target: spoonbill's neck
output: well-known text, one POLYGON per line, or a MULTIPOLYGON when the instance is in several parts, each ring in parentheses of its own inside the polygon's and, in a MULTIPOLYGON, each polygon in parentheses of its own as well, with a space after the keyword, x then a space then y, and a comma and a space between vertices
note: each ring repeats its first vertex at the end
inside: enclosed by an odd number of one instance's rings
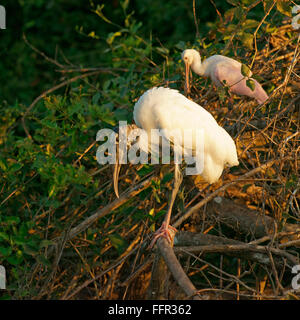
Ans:
POLYGON ((198 54, 194 56, 193 61, 191 65, 191 69, 194 70, 192 71, 201 76, 203 76, 205 73, 206 70, 205 65, 206 64, 202 64, 200 55, 198 54))

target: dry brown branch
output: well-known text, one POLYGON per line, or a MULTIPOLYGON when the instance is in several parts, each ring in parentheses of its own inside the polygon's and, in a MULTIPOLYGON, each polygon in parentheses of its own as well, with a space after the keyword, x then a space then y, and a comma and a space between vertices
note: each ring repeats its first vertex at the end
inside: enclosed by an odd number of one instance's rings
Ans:
MULTIPOLYGON (((266 215, 250 209, 225 198, 218 197, 207 206, 207 211, 210 216, 229 226, 237 231, 237 232, 245 234, 249 234, 255 238, 258 238, 274 234, 274 230, 277 230, 276 221, 272 218, 266 215)), ((283 227, 282 231, 289 233, 293 236, 300 236, 300 226, 296 224, 290 224, 286 223, 283 227), (292 230, 294 232, 291 234, 292 230)))
POLYGON ((197 300, 201 299, 196 295, 197 291, 194 286, 191 282, 182 268, 176 257, 172 248, 166 239, 160 237, 157 241, 157 246, 161 255, 162 255, 171 273, 178 284, 184 291, 189 297, 193 297, 193 299, 197 300))
POLYGON ((271 6, 270 6, 268 10, 265 14, 262 20, 261 20, 253 34, 254 42, 254 46, 255 52, 250 65, 250 69, 251 69, 255 60, 257 53, 257 39, 256 41, 257 33, 258 31, 265 20, 270 13, 274 6, 276 2, 275 0, 271 6))
POLYGON ((94 282, 100 279, 106 274, 115 268, 116 268, 121 264, 128 259, 128 257, 132 255, 136 251, 138 247, 137 247, 131 251, 124 256, 121 257, 115 261, 107 268, 95 277, 96 278, 86 280, 83 284, 78 287, 71 293, 67 296, 66 295, 65 300, 69 300, 70 299, 76 295, 82 290, 94 282))
POLYGON ((196 38, 200 39, 200 36, 198 23, 196 13, 196 9, 195 0, 193 0, 193 10, 194 22, 196 29, 196 38))
POLYGON ((174 252, 186 251, 195 253, 204 252, 215 252, 224 253, 233 256, 272 266, 271 261, 268 256, 268 252, 271 252, 277 256, 275 259, 275 264, 279 267, 283 268, 284 262, 280 257, 287 259, 294 265, 299 262, 297 258, 283 250, 262 246, 254 245, 235 240, 217 236, 205 234, 195 234, 188 232, 181 232, 176 235, 174 243, 175 245, 174 252))
POLYGON ((97 67, 93 68, 72 68, 68 69, 64 68, 65 69, 59 69, 55 71, 59 72, 65 74, 65 73, 82 72, 82 73, 95 71, 99 71, 102 73, 108 73, 114 75, 118 75, 112 71, 117 71, 128 72, 129 70, 130 69, 122 68, 110 68, 100 67, 97 67))
POLYGON ((150 284, 147 291, 147 299, 152 300, 163 300, 168 298, 168 282, 170 273, 168 269, 165 261, 163 256, 157 252, 154 259, 151 272, 151 277, 150 284))
POLYGON ((93 214, 87 218, 77 226, 71 229, 67 236, 67 240, 71 240, 77 235, 87 229, 91 224, 95 222, 99 219, 107 215, 133 197, 134 197, 142 191, 149 187, 154 177, 152 175, 136 185, 132 187, 127 191, 121 194, 119 198, 114 200, 114 201, 103 208, 100 209, 93 214))
MULTIPOLYGON (((181 251, 191 256, 195 259, 210 266, 212 268, 216 270, 229 278, 231 278, 237 283, 238 283, 244 287, 251 292, 257 294, 257 292, 242 281, 237 277, 233 275, 226 272, 210 263, 202 259, 198 256, 195 256, 193 253, 183 250, 181 251)), ((220 276, 216 275, 214 276, 218 277, 220 276)))
MULTIPOLYGON (((262 33, 269 17, 261 21, 256 29, 252 51, 239 56, 240 40, 235 41, 250 9, 263 1, 258 0, 248 7, 225 46, 224 50, 231 46, 236 57, 242 61, 255 61, 253 73, 263 78, 263 85, 271 97, 266 103, 258 106, 248 98, 233 96, 234 100, 220 100, 213 87, 199 77, 195 78, 191 98, 195 101, 200 99, 202 104, 232 136, 237 143, 240 165, 233 175, 225 170, 222 181, 204 188, 193 179, 186 178, 181 191, 173 207, 176 212, 184 211, 180 219, 175 218, 173 225, 189 231, 179 231, 175 238, 175 249, 163 248, 175 276, 169 277, 165 264, 165 258, 161 256, 160 240, 156 263, 152 269, 152 275, 156 281, 152 287, 157 294, 148 297, 160 299, 171 298, 185 288, 184 296, 194 297, 195 287, 199 289, 198 293, 211 292, 210 297, 260 299, 298 299, 297 293, 289 289, 290 266, 299 263, 300 234, 299 229, 299 142, 299 41, 286 24, 271 33, 262 33), (266 39, 262 52, 257 52, 256 35, 258 40, 266 39)), ((93 195, 82 195, 86 201, 75 210, 70 206, 73 195, 71 188, 59 198, 60 208, 46 208, 43 204, 33 218, 43 237, 56 241, 56 248, 50 246, 45 256, 53 261, 53 268, 35 265, 30 276, 30 284, 39 279, 36 286, 40 297, 50 298, 59 296, 63 299, 77 299, 89 297, 100 299, 147 299, 147 289, 150 279, 154 254, 144 249, 149 244, 148 233, 160 219, 156 214, 161 214, 167 205, 168 192, 172 190, 171 183, 161 183, 166 171, 161 170, 157 181, 160 186, 138 197, 139 190, 134 190, 130 187, 138 181, 137 187, 144 189, 151 185, 151 177, 141 182, 135 166, 127 166, 127 171, 120 177, 123 186, 129 185, 129 189, 117 200, 112 199, 111 173, 106 166, 97 171, 90 170, 91 178, 103 181, 100 191, 93 195), (127 246, 123 253, 118 253, 109 237, 117 233, 127 246), (63 231, 53 228, 53 216, 64 223, 63 231), (91 236, 88 231, 94 228, 93 224, 102 226, 91 236), (124 206, 124 211, 119 207, 128 200, 128 205, 124 206), (143 226, 146 238, 140 235, 143 226)), ((58 72, 64 76, 73 72, 84 73, 84 78, 90 72, 101 72, 113 75, 113 71, 127 72, 127 68, 81 68, 77 66, 63 66, 36 49, 32 49, 51 63, 57 65, 58 72)), ((166 74, 170 71, 166 64, 161 68, 151 60, 152 69, 146 67, 133 72, 161 73, 166 74)), ((79 161, 92 153, 93 141, 89 141, 81 153, 74 158, 72 165, 76 166, 79 161)), ((46 95, 70 82, 65 78, 65 82, 36 98, 24 114, 24 120, 34 106, 46 95)), ((19 187, 5 199, 2 205, 21 192, 19 187)), ((224 21, 215 25, 221 33, 227 23, 224 15, 224 21)), ((154 84, 167 85, 171 83, 167 77, 154 84)), ((95 84, 90 84, 96 93, 102 89, 95 84)), ((193 0, 194 21, 198 23, 195 11, 195 0, 193 0)), ((202 41, 217 40, 207 35, 202 41)), ((204 50, 204 55, 209 54, 209 48, 204 50)), ((30 207, 26 200, 22 205, 30 207)), ((172 81, 177 85, 181 81, 172 81)))
POLYGON ((134 280, 143 272, 153 263, 153 260, 154 258, 152 254, 149 258, 138 267, 136 268, 135 272, 134 272, 124 281, 119 285, 122 287, 128 286, 133 280, 134 280))
MULTIPOLYGON (((206 197, 191 208, 185 213, 175 222, 172 225, 176 228, 184 221, 189 217, 197 210, 198 210, 214 198, 220 193, 223 192, 229 187, 233 185, 238 183, 238 182, 248 178, 270 167, 275 163, 281 161, 285 160, 283 159, 274 159, 250 171, 230 182, 224 185, 213 192, 207 196, 206 197)), ((289 160, 289 157, 284 158, 289 160)))
POLYGON ((65 68, 65 66, 61 64, 57 61, 49 57, 43 52, 42 52, 32 45, 28 40, 24 32, 23 34, 23 39, 26 44, 34 51, 38 54, 42 56, 45 60, 59 67, 60 68, 65 68))

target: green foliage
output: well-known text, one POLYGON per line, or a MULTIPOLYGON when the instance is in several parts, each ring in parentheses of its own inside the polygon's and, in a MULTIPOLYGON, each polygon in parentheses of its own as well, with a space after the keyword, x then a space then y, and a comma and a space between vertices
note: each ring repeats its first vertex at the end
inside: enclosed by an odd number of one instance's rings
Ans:
MULTIPOLYGON (((148 88, 161 85, 182 89, 180 52, 187 47, 200 47, 204 57, 221 52, 229 41, 228 56, 253 56, 253 34, 265 12, 271 7, 268 1, 248 13, 246 9, 255 2, 248 0, 213 1, 223 16, 223 21, 216 20, 215 8, 206 1, 196 1, 197 17, 200 23, 200 39, 196 39, 192 3, 184 1, 164 2, 156 0, 108 2, 59 0, 55 1, 18 0, 7 4, 7 11, 16 13, 15 19, 8 19, 8 29, 1 33, 1 51, 0 77, 1 83, 0 120, 0 262, 10 271, 9 286, 16 296, 30 297, 32 292, 18 288, 18 284, 34 265, 41 265, 44 269, 51 265, 46 253, 48 248, 56 237, 67 230, 87 212, 92 212, 112 201, 112 190, 102 174, 96 175, 99 168, 95 158, 97 145, 95 139, 97 131, 102 128, 113 128, 121 120, 132 121, 132 107, 137 98, 148 88), (26 116, 23 124, 22 118, 31 103, 44 91, 73 76, 85 74, 71 69, 91 68, 100 70, 97 75, 72 82, 40 100, 26 116), (30 43, 48 57, 56 60, 56 65, 25 43, 22 37, 24 32, 30 43), (64 66, 64 70, 59 70, 58 64, 64 66)), ((129 202, 114 212, 113 223, 106 228, 107 219, 101 219, 85 233, 93 252, 104 250, 107 237, 117 256, 126 250, 128 242, 120 233, 120 225, 128 226, 147 217, 153 222, 158 221, 167 210, 141 209, 129 202), (127 216, 131 217, 131 221, 124 221, 127 216), (104 229, 109 236, 103 235, 104 229)), ((154 203, 161 205, 173 177, 173 173, 168 173, 139 194, 140 201, 146 201, 151 197, 154 203)), ((257 34, 258 44, 264 33, 270 33, 275 30, 283 14, 287 15, 289 9, 283 1, 278 1, 276 10, 281 15, 266 21, 257 34)), ((141 179, 154 171, 153 165, 144 165, 136 173, 141 179)), ((228 96, 228 88, 225 83, 218 91, 222 103, 228 96)), ((243 63, 242 74, 248 77, 250 69, 243 63)), ((247 79, 247 85, 254 91, 254 81, 247 79)), ((291 178, 286 187, 295 187, 295 181, 291 178)), ((203 88, 205 84, 204 79, 199 79, 203 88)))
POLYGON ((250 77, 251 73, 251 71, 249 67, 247 65, 243 64, 241 66, 241 72, 244 77, 250 77))
POLYGON ((290 17, 292 16, 291 10, 292 12, 292 7, 291 3, 290 3, 287 1, 282 0, 278 0, 276 3, 277 7, 277 10, 283 14, 290 17))
POLYGON ((247 79, 246 81, 246 85, 253 91, 255 90, 255 82, 251 79, 247 79))

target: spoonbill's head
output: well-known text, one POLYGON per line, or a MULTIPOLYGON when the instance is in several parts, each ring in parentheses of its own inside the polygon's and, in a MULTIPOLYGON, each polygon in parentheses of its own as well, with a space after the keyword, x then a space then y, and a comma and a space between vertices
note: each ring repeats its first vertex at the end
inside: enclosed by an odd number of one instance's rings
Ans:
POLYGON ((185 64, 189 64, 187 65, 191 66, 194 60, 199 56, 199 52, 194 49, 187 49, 182 52, 181 57, 185 64))
POLYGON ((187 49, 182 52, 181 57, 185 65, 185 79, 186 81, 185 86, 186 94, 189 94, 190 90, 189 85, 189 70, 191 66, 196 60, 198 58, 199 61, 200 56, 199 52, 194 49, 187 49))

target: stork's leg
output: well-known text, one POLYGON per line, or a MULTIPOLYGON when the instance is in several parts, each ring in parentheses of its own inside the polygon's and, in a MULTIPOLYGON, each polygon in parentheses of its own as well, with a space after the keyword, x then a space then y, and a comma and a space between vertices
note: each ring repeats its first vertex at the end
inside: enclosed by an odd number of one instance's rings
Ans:
POLYGON ((170 233, 170 229, 173 232, 177 232, 176 228, 172 227, 170 224, 170 222, 172 210, 175 200, 177 194, 182 181, 182 174, 179 167, 179 164, 175 164, 175 176, 173 189, 172 191, 171 198, 167 213, 163 222, 161 226, 155 233, 152 240, 150 245, 149 248, 153 247, 158 238, 163 237, 164 237, 171 243, 173 238, 170 233))

